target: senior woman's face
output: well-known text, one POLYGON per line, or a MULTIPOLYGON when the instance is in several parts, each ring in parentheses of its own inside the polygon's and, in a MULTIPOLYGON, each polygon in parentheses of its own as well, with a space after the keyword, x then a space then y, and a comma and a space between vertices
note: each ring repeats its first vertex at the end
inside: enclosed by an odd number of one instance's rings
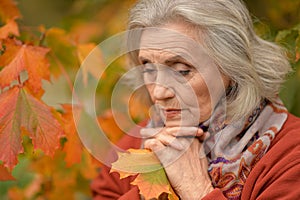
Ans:
POLYGON ((142 65, 142 71, 145 84, 148 91, 155 106, 157 106, 160 115, 163 120, 165 125, 169 127, 176 126, 196 126, 200 123, 208 119, 211 115, 212 111, 224 92, 229 82, 227 78, 220 74, 217 67, 211 58, 205 52, 196 40, 196 34, 184 23, 172 23, 159 28, 147 29, 143 31, 140 44, 139 60, 142 65))

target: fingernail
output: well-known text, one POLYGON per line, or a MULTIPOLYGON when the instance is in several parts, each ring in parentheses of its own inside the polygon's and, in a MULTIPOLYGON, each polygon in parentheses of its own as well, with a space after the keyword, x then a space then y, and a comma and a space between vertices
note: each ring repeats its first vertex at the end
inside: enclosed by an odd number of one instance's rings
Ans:
POLYGON ((199 128, 197 131, 196 136, 202 136, 204 132, 203 131, 203 130, 199 128))

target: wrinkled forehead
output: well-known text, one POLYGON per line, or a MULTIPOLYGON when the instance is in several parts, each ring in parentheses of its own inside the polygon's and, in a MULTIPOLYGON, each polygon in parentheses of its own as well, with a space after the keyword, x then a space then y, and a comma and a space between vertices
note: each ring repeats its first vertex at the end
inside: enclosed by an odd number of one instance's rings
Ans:
POLYGON ((164 51, 168 52, 172 54, 179 55, 187 59, 191 59, 196 56, 208 56, 205 50, 201 44, 195 40, 192 33, 188 35, 182 33, 174 30, 163 28, 147 28, 142 31, 140 42, 140 50, 144 50, 151 49, 164 51))

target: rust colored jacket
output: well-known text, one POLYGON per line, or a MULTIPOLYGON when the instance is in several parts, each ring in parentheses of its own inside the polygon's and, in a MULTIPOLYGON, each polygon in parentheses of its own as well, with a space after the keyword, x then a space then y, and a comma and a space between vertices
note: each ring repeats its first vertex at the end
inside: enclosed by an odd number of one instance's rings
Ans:
MULTIPOLYGON (((241 199, 246 200, 250 199, 253 200, 259 199, 264 200, 274 200, 278 199, 283 200, 293 200, 300 199, 300 119, 290 114, 281 131, 277 134, 268 151, 252 170, 249 175, 243 189, 241 199)), ((118 173, 109 173, 110 167, 103 167, 98 177, 91 184, 94 200, 114 200, 118 199, 125 200, 140 200, 139 189, 135 186, 129 184, 136 177, 130 177, 120 180, 118 173)), ((141 144, 141 140, 137 138, 126 135, 120 142, 120 146, 124 149, 133 148, 140 148, 141 144)), ((210 199, 217 200, 227 199, 223 195, 220 189, 216 188, 202 199, 206 200, 210 199)), ((139 132, 139 129, 135 129, 134 132, 139 132)))

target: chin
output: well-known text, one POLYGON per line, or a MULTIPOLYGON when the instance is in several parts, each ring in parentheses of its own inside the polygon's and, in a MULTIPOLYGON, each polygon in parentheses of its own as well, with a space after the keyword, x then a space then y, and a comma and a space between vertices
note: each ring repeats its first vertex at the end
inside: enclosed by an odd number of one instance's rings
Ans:
POLYGON ((198 126, 199 123, 198 120, 182 120, 178 119, 180 120, 171 120, 165 121, 165 126, 168 127, 189 127, 194 126, 192 127, 198 126))

